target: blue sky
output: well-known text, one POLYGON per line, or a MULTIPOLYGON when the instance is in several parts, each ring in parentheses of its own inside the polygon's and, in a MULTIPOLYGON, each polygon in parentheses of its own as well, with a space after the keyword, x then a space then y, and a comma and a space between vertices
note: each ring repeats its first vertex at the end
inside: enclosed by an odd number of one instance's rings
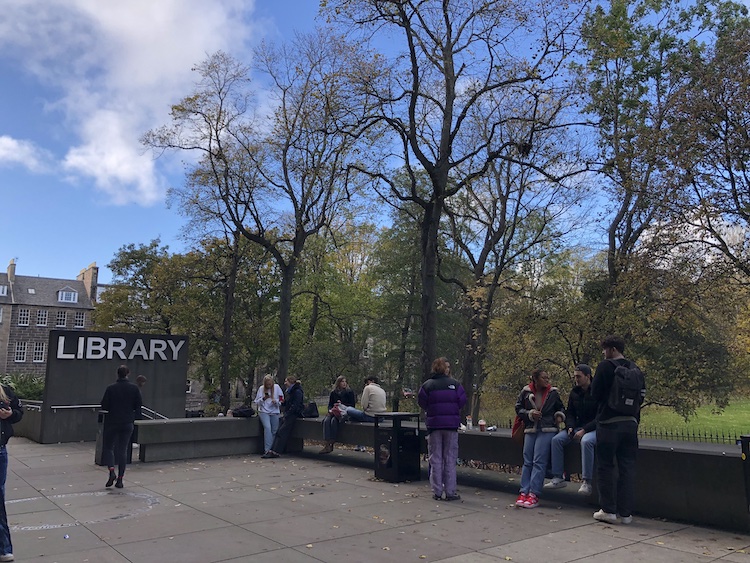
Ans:
POLYGON ((112 280, 106 265, 122 245, 147 243, 158 237, 175 252, 184 248, 179 235, 185 219, 164 204, 167 187, 183 182, 182 166, 176 157, 155 159, 137 141, 147 129, 167 123, 170 105, 189 93, 195 77, 190 68, 218 49, 249 62, 248 52, 259 39, 283 40, 297 30, 311 30, 318 7, 318 0, 130 0, 124 3, 95 0, 3 0, 0 22, 0 272, 15 258, 19 275, 72 278, 94 261, 100 268, 100 282, 112 280))

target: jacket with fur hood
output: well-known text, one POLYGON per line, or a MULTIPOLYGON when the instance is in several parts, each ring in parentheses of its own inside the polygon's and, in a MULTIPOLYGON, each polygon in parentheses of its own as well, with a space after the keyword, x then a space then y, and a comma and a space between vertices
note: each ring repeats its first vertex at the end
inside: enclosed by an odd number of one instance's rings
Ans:
POLYGON ((524 433, 547 432, 558 432, 558 427, 555 419, 559 414, 565 421, 565 414, 564 405, 560 397, 557 387, 550 387, 545 396, 537 392, 533 383, 525 386, 519 395, 515 408, 516 413, 520 416, 524 423, 524 433), (534 422, 530 417, 529 412, 535 408, 541 411, 542 415, 540 421, 534 422))

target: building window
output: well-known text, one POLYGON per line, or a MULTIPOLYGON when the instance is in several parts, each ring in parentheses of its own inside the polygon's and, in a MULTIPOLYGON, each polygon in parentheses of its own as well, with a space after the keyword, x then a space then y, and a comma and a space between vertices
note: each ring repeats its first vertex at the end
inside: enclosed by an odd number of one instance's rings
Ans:
POLYGON ((29 326, 30 316, 30 309, 19 309, 18 318, 18 326, 29 326))
POLYGON ((83 311, 76 311, 75 314, 74 323, 74 327, 77 328, 84 328, 85 324, 85 312, 83 311))
POLYGON ((15 353, 15 363, 21 363, 26 362, 27 342, 16 342, 15 353))
POLYGON ((62 290, 58 292, 58 298, 59 302, 72 303, 78 303, 78 293, 74 291, 70 290, 62 290))
POLYGON ((2 323, 3 319, 3 312, 4 310, 1 306, 0 309, 0 324, 2 323))
POLYGON ((40 309, 37 313, 37 326, 47 326, 48 322, 48 312, 49 311, 40 309))
POLYGON ((28 288, 27 290, 28 294, 35 295, 36 293, 34 288, 28 288))
POLYGON ((35 342, 33 350, 33 363, 41 363, 45 361, 46 343, 42 342, 35 342))
POLYGON ((0 296, 7 296, 8 285, 0 285, 0 296))
POLYGON ((67 312, 65 311, 57 311, 56 327, 66 327, 67 321, 67 312))

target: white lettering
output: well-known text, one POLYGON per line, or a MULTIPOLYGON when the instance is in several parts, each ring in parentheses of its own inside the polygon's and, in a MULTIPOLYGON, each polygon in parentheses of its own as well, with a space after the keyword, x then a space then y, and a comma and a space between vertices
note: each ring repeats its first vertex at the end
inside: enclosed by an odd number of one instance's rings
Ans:
POLYGON ((70 353, 64 353, 65 341, 65 336, 59 336, 58 339, 57 355, 57 359, 75 359, 75 355, 70 353))
POLYGON ((86 351, 86 359, 95 359, 93 360, 103 359, 106 355, 106 342, 104 338, 98 337, 90 337, 87 342, 86 351))
POLYGON ((145 360, 149 359, 147 351, 145 345, 141 339, 137 339, 134 344, 128 357, 131 361, 135 356, 141 356, 145 360))
POLYGON ((113 355, 116 353, 121 360, 125 360, 126 358, 124 351, 126 345, 126 341, 121 338, 110 338, 109 341, 107 356, 107 359, 113 359, 113 355))
MULTIPOLYGON (((66 336, 60 335, 58 337, 56 358, 60 360, 97 360, 108 359, 131 360, 135 358, 151 361, 177 361, 185 340, 175 341, 155 338, 146 340, 139 338, 134 341, 131 347, 125 338, 115 337, 110 338, 99 336, 76 336, 76 352, 66 352, 66 336)), ((70 348, 70 341, 67 346, 70 348)))
POLYGON ((163 351, 167 348, 167 343, 163 340, 157 339, 153 339, 150 343, 150 350, 149 359, 154 360, 157 353, 161 359, 161 360, 166 361, 166 356, 163 351))
POLYGON ((171 349, 172 349, 173 355, 172 359, 175 361, 178 359, 178 355, 180 350, 185 342, 186 341, 182 340, 176 343, 174 341, 170 340, 169 339, 168 343, 171 349))

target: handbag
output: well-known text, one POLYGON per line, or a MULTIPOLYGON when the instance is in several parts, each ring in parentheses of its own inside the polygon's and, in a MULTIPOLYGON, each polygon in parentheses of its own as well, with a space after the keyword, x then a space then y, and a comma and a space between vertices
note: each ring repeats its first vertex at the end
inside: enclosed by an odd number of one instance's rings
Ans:
POLYGON ((516 414, 511 431, 511 435, 512 441, 520 446, 523 446, 524 440, 524 434, 525 426, 522 418, 516 414))
POLYGON ((310 401, 304 408, 301 414, 302 418, 317 418, 319 415, 319 411, 317 403, 314 401, 310 401))
POLYGON ((340 420, 345 414, 345 407, 341 403, 337 403, 329 410, 329 414, 335 417, 340 420))

